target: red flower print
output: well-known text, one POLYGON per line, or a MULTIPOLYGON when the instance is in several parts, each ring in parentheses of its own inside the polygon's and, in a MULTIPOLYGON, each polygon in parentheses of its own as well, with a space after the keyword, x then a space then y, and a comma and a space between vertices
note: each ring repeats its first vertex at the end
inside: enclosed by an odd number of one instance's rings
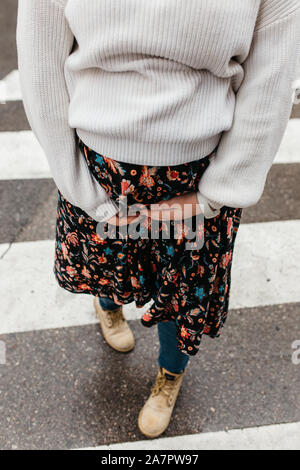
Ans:
POLYGON ((111 169, 113 173, 117 174, 118 172, 116 166, 116 162, 114 162, 114 160, 108 157, 104 156, 103 157, 103 158, 107 166, 107 167, 111 169))
POLYGON ((105 263, 107 262, 107 258, 103 255, 101 256, 96 257, 98 258, 98 262, 101 263, 105 263))
POLYGON ((109 284, 109 280, 104 278, 102 278, 99 280, 99 284, 104 285, 105 285, 109 284))
POLYGON ((92 233, 91 235, 91 239, 94 243, 99 244, 104 244, 105 242, 105 240, 100 238, 98 234, 96 233, 92 233))
POLYGON ((184 338, 188 338, 190 335, 185 327, 182 325, 181 330, 181 337, 184 338))
POLYGON ((169 169, 166 173, 168 179, 172 181, 177 180, 179 176, 179 172, 175 170, 171 170, 169 167, 169 169))
POLYGON ((91 292, 92 288, 91 287, 84 283, 82 283, 78 285, 78 287, 79 289, 84 291, 85 290, 90 290, 91 292))
POLYGON ((78 238, 77 234, 74 232, 67 234, 66 238, 67 242, 73 245, 73 246, 77 246, 79 245, 78 238))
POLYGON ((139 179, 140 184, 149 188, 151 188, 153 185, 154 187, 155 182, 151 175, 149 173, 147 166, 143 166, 142 174, 141 175, 139 179))
POLYGON ((126 180, 124 178, 121 182, 121 193, 123 196, 128 194, 134 191, 134 186, 135 185, 131 184, 130 180, 126 180))
POLYGON ((69 275, 71 276, 75 276, 77 272, 75 268, 71 266, 67 265, 69 266, 66 266, 66 270, 69 275))
POLYGON ((227 225, 227 236, 230 237, 231 235, 232 230, 233 222, 232 218, 229 218, 227 225))
POLYGON ((90 271, 85 267, 87 266, 84 266, 81 272, 83 276, 84 276, 90 279, 91 277, 90 271))
POLYGON ((198 265, 197 274, 201 275, 199 276, 201 277, 203 276, 205 271, 205 267, 202 265, 200 264, 198 265))
POLYGON ((135 277, 131 277, 131 282, 132 286, 136 288, 140 287, 140 284, 137 278, 135 277))
POLYGON ((149 313, 145 313, 142 318, 143 318, 143 320, 147 322, 151 320, 152 318, 152 317, 149 313))

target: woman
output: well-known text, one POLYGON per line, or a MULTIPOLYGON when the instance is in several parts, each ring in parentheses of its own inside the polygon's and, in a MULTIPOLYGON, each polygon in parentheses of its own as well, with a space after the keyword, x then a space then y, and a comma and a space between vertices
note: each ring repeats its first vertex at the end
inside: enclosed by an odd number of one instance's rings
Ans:
POLYGON ((57 219, 55 274, 59 285, 71 292, 92 294, 104 337, 109 345, 120 352, 128 352, 134 348, 134 337, 122 313, 122 305, 135 301, 137 308, 154 301, 142 318, 143 325, 150 327, 157 323, 160 345, 158 376, 148 400, 139 413, 138 426, 147 437, 157 437, 167 428, 189 359, 198 352, 202 334, 217 337, 226 320, 228 308, 232 254, 243 208, 256 204, 262 195, 266 179, 287 125, 292 106, 292 86, 300 53, 300 0, 189 0, 28 0, 19 2, 17 33, 19 69, 25 109, 31 126, 46 154, 59 192, 57 219))

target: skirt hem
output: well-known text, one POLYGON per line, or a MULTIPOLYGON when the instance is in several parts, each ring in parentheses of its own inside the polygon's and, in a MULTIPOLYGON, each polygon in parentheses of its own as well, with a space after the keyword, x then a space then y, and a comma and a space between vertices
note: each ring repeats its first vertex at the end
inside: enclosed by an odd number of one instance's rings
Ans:
POLYGON ((102 297, 109 298, 115 302, 121 305, 126 305, 135 302, 136 308, 141 308, 145 306, 149 302, 152 300, 152 297, 147 300, 143 301, 143 303, 137 303, 135 298, 133 294, 126 299, 121 300, 116 297, 118 296, 112 296, 107 290, 102 292, 103 295, 101 295, 101 289, 94 289, 90 287, 87 289, 77 289, 73 287, 69 288, 66 283, 62 282, 59 278, 56 269, 54 273, 55 278, 59 286, 65 290, 71 293, 78 294, 90 295, 96 297, 102 297))

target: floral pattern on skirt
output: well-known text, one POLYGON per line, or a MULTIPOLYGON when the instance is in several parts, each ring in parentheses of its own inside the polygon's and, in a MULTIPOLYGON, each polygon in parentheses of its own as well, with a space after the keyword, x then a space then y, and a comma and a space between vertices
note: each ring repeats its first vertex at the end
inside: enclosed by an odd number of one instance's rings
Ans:
MULTIPOLYGON (((110 298, 117 304, 125 304, 135 301, 138 309, 154 298, 153 304, 141 318, 142 325, 149 327, 161 321, 175 320, 177 328, 178 345, 183 354, 197 355, 203 333, 214 338, 220 336, 220 328, 224 326, 228 312, 233 249, 243 209, 222 206, 220 214, 197 225, 194 216, 191 224, 183 225, 173 220, 169 225, 159 222, 159 233, 168 234, 151 239, 151 222, 145 217, 141 225, 147 236, 134 239, 127 235, 118 238, 102 237, 97 233, 97 222, 79 208, 71 205, 59 191, 58 198, 55 260, 55 275, 60 286, 74 293, 85 293, 110 298), (186 250, 187 239, 192 228, 202 240, 202 246, 195 245, 186 250)), ((196 191, 201 178, 215 152, 201 159, 173 166, 149 166, 120 162, 97 153, 84 144, 76 133, 78 144, 91 172, 112 199, 117 203, 126 195, 128 206, 138 203, 147 205, 192 191, 196 191)))

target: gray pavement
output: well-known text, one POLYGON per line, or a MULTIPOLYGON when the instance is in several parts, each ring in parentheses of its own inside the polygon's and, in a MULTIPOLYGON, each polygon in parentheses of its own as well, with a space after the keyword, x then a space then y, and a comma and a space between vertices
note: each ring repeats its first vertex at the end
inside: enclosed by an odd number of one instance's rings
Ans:
POLYGON ((0 52, 1 50, 0 59, 0 80, 5 77, 8 73, 17 68, 17 62, 16 47, 15 38, 16 20, 16 16, 18 0, 1 0, 0 9, 0 52))
MULTIPOLYGON (((6 367, 0 369, 1 413, 0 449, 61 449, 93 446, 110 443, 144 439, 137 429, 137 415, 146 398, 156 375, 156 361, 158 350, 156 327, 149 329, 142 326, 138 320, 131 324, 136 338, 136 350, 127 354, 120 354, 112 350, 104 341, 97 325, 75 327, 6 335, 0 336, 6 343, 8 360, 6 367)), ((300 303, 252 309, 233 310, 219 340, 205 337, 199 355, 191 359, 171 424, 163 437, 300 421, 300 370, 292 362, 292 343, 300 334, 299 316, 300 303)))

